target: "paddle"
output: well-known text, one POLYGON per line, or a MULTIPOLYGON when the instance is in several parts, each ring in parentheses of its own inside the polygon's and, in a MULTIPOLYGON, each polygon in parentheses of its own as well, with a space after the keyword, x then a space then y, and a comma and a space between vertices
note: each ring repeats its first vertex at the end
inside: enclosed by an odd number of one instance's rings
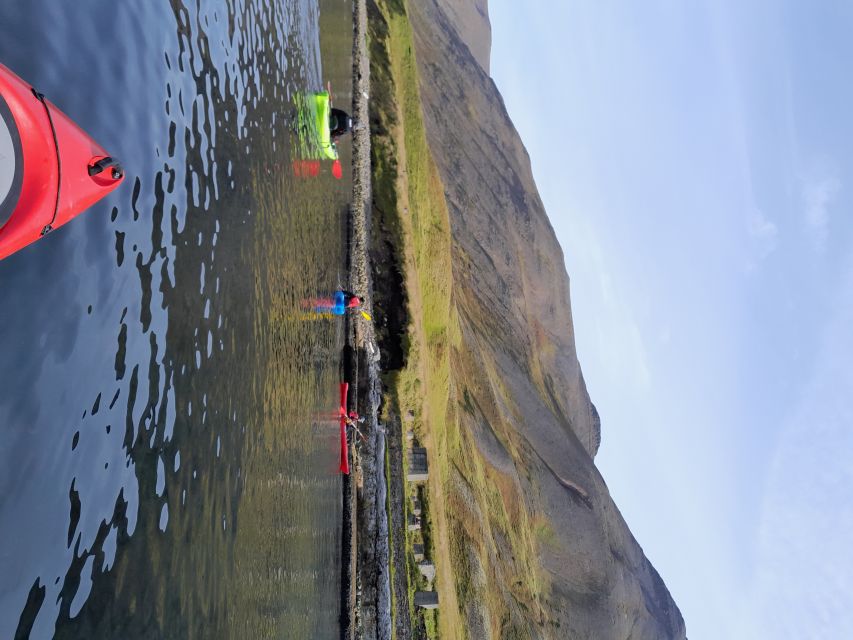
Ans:
POLYGON ((369 314, 362 310, 363 311, 360 311, 361 316, 367 320, 371 322, 372 318, 369 314))

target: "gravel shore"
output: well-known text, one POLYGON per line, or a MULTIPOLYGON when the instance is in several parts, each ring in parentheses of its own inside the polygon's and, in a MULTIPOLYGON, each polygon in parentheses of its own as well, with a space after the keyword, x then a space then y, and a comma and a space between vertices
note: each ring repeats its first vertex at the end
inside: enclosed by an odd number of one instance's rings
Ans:
MULTIPOLYGON (((364 639, 391 640, 391 632, 388 530, 385 508, 384 435, 378 431, 378 412, 381 400, 379 373, 379 352, 372 323, 358 316, 348 317, 344 370, 346 378, 357 392, 351 395, 349 408, 366 417, 365 430, 366 441, 360 443, 357 452, 351 447, 353 473, 343 483, 344 531, 342 549, 342 636, 345 640, 364 639)), ((349 290, 365 295, 364 310, 373 315, 373 291, 369 258, 371 190, 371 154, 369 116, 370 71, 367 47, 367 19, 366 0, 354 0, 353 83, 353 190, 349 224, 349 290)))

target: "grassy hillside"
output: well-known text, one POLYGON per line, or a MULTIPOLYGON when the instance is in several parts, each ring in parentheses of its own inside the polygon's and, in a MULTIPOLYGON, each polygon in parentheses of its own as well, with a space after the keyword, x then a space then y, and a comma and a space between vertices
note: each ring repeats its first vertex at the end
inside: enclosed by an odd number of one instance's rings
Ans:
MULTIPOLYGON (((379 0, 371 14, 372 85, 375 217, 390 228, 398 242, 408 303, 406 366, 388 376, 394 405, 401 412, 413 411, 415 433, 430 453, 431 478, 426 491, 429 508, 426 540, 437 567, 437 587, 442 601, 437 621, 428 613, 427 630, 438 627, 442 638, 463 637, 465 627, 458 618, 470 599, 486 597, 494 611, 501 612, 500 597, 480 591, 470 573, 470 563, 463 539, 476 539, 483 527, 496 527, 523 569, 514 579, 519 602, 533 601, 532 593, 539 590, 532 564, 533 541, 530 534, 534 529, 512 495, 507 494, 502 482, 460 432, 457 413, 460 402, 451 373, 451 355, 464 353, 452 288, 452 242, 444 190, 425 137, 411 29, 403 3, 379 0), (469 496, 462 496, 455 488, 461 471, 469 496)), ((461 406, 470 408, 471 396, 463 384, 461 406)), ((484 555, 496 550, 480 550, 484 555)))
MULTIPOLYGON (((374 218, 395 239, 396 256, 402 271, 407 301, 408 323, 403 340, 405 366, 387 375, 389 390, 388 406, 400 413, 411 411, 415 417, 414 428, 419 439, 430 451, 431 481, 425 491, 424 539, 428 555, 437 565, 437 586, 441 600, 440 614, 427 613, 423 623, 428 635, 451 638, 459 625, 449 550, 443 488, 447 472, 448 449, 458 449, 454 429, 448 429, 450 394, 448 345, 458 340, 451 296, 450 232, 443 188, 426 142, 421 113, 410 27, 400 2, 375 3, 371 8, 371 55, 374 218)), ((419 578, 415 568, 409 563, 409 579, 412 592, 419 578)))

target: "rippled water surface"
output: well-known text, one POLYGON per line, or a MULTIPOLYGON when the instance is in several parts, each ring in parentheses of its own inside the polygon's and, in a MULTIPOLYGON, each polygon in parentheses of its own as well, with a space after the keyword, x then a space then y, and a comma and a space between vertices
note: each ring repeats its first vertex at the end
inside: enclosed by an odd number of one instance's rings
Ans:
MULTIPOLYGON (((37 87, 124 164, 128 178, 115 193, 72 222, 0 265, 0 637, 220 638, 321 638, 337 636, 339 608, 340 482, 337 472, 336 424, 327 421, 335 407, 343 327, 330 320, 305 319, 299 310, 299 299, 333 290, 343 280, 345 219, 350 180, 334 181, 326 165, 314 179, 294 178, 294 94, 332 84, 337 103, 350 104, 351 7, 348 0, 63 2, 0 2, 0 61, 37 87)), ((349 146, 344 142, 341 159, 348 168, 349 146)))

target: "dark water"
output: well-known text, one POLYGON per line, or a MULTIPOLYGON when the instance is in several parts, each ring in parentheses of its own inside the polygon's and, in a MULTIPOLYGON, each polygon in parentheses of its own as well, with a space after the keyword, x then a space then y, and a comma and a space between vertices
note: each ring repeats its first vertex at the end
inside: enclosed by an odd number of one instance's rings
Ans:
MULTIPOLYGON (((302 180, 292 177, 293 94, 332 82, 338 104, 350 104, 351 5, 343 0, 319 0, 71 2, 0 2, 0 60, 52 99, 124 165, 128 176, 121 188, 78 219, 0 264, 0 637, 79 638, 324 638, 338 635, 340 511, 336 426, 326 420, 336 404, 342 331, 333 321, 306 321, 298 312, 300 298, 332 290, 344 279, 344 212, 350 184, 332 179, 327 166, 318 178, 302 180)), ((348 167, 349 147, 343 144, 342 161, 348 167)))

